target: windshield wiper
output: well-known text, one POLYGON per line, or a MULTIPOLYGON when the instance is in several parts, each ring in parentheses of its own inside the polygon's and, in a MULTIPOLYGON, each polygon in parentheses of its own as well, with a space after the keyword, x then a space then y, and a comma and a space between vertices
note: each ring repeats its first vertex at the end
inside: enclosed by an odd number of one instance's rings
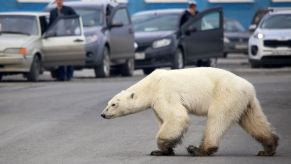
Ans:
POLYGON ((6 33, 11 34, 17 34, 28 35, 28 36, 31 34, 23 32, 11 31, 0 31, 0 34, 6 33))

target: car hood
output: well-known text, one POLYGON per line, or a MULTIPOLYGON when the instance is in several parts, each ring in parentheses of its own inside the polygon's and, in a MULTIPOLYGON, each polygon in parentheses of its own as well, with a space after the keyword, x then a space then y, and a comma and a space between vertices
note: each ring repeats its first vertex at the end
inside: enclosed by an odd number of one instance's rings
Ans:
POLYGON ((155 41, 156 40, 167 37, 168 36, 174 35, 175 32, 173 31, 165 31, 161 32, 135 32, 135 39, 137 43, 151 43, 155 41))
POLYGON ((29 44, 38 37, 36 36, 32 36, 18 35, 2 34, 0 36, 0 51, 3 51, 8 48, 19 48, 24 47, 28 44, 29 44))
POLYGON ((255 33, 255 34, 260 33, 264 34, 265 39, 269 39, 284 40, 290 40, 291 38, 291 30, 289 29, 277 29, 279 30, 271 29, 273 30, 267 29, 258 29, 255 33))
POLYGON ((249 32, 224 32, 224 36, 230 38, 249 38, 250 34, 249 32))

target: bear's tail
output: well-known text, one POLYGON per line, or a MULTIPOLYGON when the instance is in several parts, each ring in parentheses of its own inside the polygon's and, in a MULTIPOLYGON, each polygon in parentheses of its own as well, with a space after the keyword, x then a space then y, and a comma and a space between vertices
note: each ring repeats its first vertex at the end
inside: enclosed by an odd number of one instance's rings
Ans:
POLYGON ((279 138, 272 129, 265 115, 262 110, 259 102, 257 98, 254 96, 254 98, 250 101, 248 106, 247 107, 247 108, 241 117, 239 123, 242 128, 254 138, 263 145, 264 150, 259 152, 258 155, 263 155, 267 156, 274 155, 276 151, 276 149, 278 145, 279 138))

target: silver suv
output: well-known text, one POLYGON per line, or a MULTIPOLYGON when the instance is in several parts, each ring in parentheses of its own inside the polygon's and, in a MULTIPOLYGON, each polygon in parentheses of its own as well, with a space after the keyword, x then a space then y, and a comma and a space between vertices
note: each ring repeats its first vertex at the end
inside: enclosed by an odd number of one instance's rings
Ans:
POLYGON ((85 61, 85 38, 83 34, 83 28, 82 21, 79 16, 61 17, 47 30, 47 13, 19 12, 9 12, 7 13, 0 13, 0 81, 3 76, 13 74, 22 74, 30 81, 38 81, 40 74, 45 70, 51 71, 60 65, 84 65, 85 61))

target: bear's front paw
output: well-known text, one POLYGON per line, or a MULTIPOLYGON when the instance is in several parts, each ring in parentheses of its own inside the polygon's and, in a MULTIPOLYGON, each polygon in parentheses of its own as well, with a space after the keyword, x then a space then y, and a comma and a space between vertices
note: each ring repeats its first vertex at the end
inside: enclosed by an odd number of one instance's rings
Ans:
POLYGON ((169 151, 164 151, 157 150, 153 151, 149 154, 152 156, 170 156, 175 155, 174 151, 173 150, 169 151))
POLYGON ((258 156, 272 156, 277 152, 269 152, 263 151, 259 151, 257 155, 258 156))

